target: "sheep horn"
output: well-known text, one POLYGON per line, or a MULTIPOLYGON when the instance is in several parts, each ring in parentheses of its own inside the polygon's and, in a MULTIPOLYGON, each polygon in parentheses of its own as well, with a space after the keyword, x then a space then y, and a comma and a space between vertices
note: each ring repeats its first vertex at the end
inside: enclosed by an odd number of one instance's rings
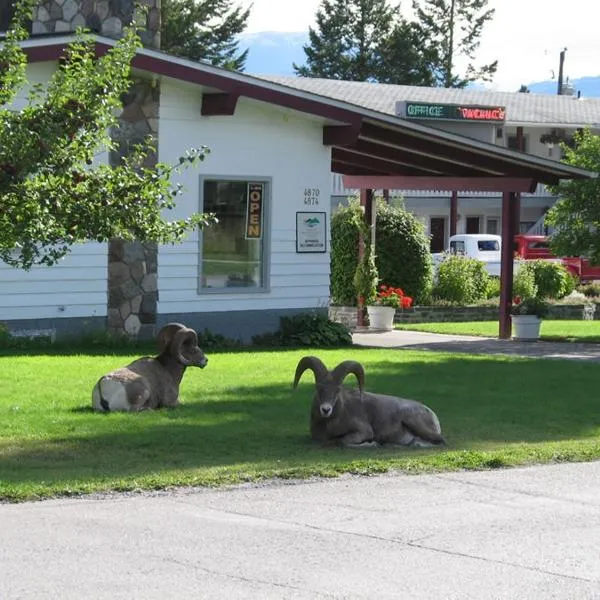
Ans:
POLYGON ((361 394, 363 393, 365 378, 365 374, 364 369, 360 363, 356 361, 347 360, 336 366, 332 373, 332 377, 333 381, 341 385, 346 376, 353 373, 356 376, 361 394))
POLYGON ((188 339, 195 341, 197 346, 197 333, 192 329, 185 327, 175 333, 172 343, 173 354, 175 355, 179 363, 184 366, 189 366, 192 362, 183 356, 182 351, 182 344, 188 339))
POLYGON ((293 389, 296 389, 299 381, 303 373, 308 369, 312 370, 315 377, 315 381, 320 381, 326 378, 328 371, 323 362, 318 357, 312 356, 304 356, 299 362, 296 369, 293 385, 293 389))
POLYGON ((160 329, 157 335, 157 340, 158 350, 159 354, 162 354, 169 349, 171 343, 175 335, 178 331, 182 329, 186 329, 185 325, 178 323, 169 323, 160 329))

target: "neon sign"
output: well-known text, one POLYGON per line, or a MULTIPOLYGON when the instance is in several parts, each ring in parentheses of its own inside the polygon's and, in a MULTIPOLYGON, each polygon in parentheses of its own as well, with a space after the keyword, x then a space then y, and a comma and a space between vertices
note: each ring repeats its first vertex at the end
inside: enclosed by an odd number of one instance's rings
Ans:
POLYGON ((494 106, 466 105, 413 102, 405 102, 398 102, 396 108, 396 114, 405 118, 413 119, 467 121, 474 122, 503 122, 506 117, 506 107, 494 106))

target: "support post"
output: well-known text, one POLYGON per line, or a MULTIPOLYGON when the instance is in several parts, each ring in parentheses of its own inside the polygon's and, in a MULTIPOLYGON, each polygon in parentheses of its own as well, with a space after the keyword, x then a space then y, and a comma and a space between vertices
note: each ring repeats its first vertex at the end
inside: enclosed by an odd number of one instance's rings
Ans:
POLYGON ((513 228, 515 220, 514 213, 515 208, 514 203, 514 193, 510 192, 504 192, 502 200, 502 233, 500 303, 499 316, 499 335, 500 339, 510 339, 511 335, 511 316, 513 281, 513 246, 514 232, 513 228))
POLYGON ((389 189, 384 189, 383 192, 383 197, 384 201, 388 206, 390 202, 390 198, 389 189))
MULTIPOLYGON (((513 202, 514 206, 513 215, 513 235, 519 234, 520 228, 521 200, 521 192, 514 194, 513 202)), ((516 129, 516 142, 518 150, 524 152, 525 150, 525 142, 523 130, 523 126, 518 126, 516 129)))
POLYGON ((457 231, 458 211, 458 200, 457 191, 452 191, 450 201, 450 236, 456 235, 457 231))
MULTIPOLYGON (((365 240, 361 234, 359 238, 358 259, 360 263, 363 259, 365 250, 365 244, 372 244, 374 239, 373 216, 375 211, 373 209, 373 189, 360 189, 360 204, 364 209, 364 218, 369 228, 371 239, 365 240)), ((358 301, 357 316, 357 325, 361 327, 365 325, 365 307, 360 305, 360 300, 358 301)))

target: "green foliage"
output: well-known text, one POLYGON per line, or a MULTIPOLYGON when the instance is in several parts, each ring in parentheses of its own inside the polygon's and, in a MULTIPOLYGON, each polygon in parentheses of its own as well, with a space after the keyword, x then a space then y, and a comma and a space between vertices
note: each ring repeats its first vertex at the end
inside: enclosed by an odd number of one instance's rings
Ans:
MULTIPOLYGON (((587 256, 592 264, 600 264, 600 177, 590 179, 573 179, 549 188, 559 199, 547 214, 546 222, 556 228, 550 240, 552 252, 558 256, 587 256)), ((573 148, 566 144, 561 144, 564 154, 563 161, 570 165, 588 170, 594 173, 600 173, 600 137, 586 130, 575 133, 573 148)))
POLYGON ((498 298, 500 295, 500 277, 490 277, 488 283, 486 294, 486 298, 489 299, 498 298))
POLYGON ((363 213, 357 200, 352 200, 348 207, 340 207, 333 215, 331 219, 331 263, 330 286, 331 302, 336 305, 355 306, 357 302, 356 291, 354 284, 354 278, 358 265, 358 254, 359 232, 367 229, 364 222, 363 213))
POLYGON ((246 27, 251 8, 245 9, 240 5, 235 6, 231 0, 161 0, 161 50, 196 61, 201 60, 230 70, 243 71, 249 50, 240 52, 238 36, 246 27))
POLYGON ((364 247, 364 251, 362 259, 358 264, 354 276, 353 281, 355 292, 359 305, 363 306, 371 304, 375 300, 377 293, 377 285, 379 280, 378 273, 371 245, 367 242, 364 247))
POLYGON ((255 336, 251 339, 255 346, 266 347, 302 347, 306 346, 319 348, 328 347, 339 347, 352 345, 352 336, 346 325, 328 320, 327 315, 316 312, 299 314, 291 317, 281 317, 279 330, 273 333, 255 336))
POLYGON ((420 221, 411 213, 402 207, 388 205, 383 202, 377 202, 376 242, 376 256, 375 261, 380 280, 390 287, 398 287, 404 290, 405 294, 414 298, 416 303, 421 303, 430 293, 433 280, 433 269, 431 259, 429 240, 420 221))
POLYGON ((535 274, 533 270, 527 267, 527 261, 520 261, 518 270, 513 277, 513 297, 529 298, 536 297, 538 290, 535 279, 535 274))
MULTIPOLYGON (((573 291, 573 278, 563 264, 546 260, 530 260, 521 262, 519 272, 526 271, 522 276, 528 277, 527 273, 532 272, 536 290, 534 295, 540 298, 560 299, 567 295, 573 291)), ((526 294, 516 294, 525 297, 532 297, 526 294)))
POLYGON ((513 300, 511 314, 517 316, 530 315, 534 315, 540 318, 545 318, 548 314, 550 310, 550 306, 549 303, 539 296, 535 297, 527 297, 522 299, 517 296, 513 300))
POLYGON ((600 297, 600 283, 589 283, 580 285, 576 288, 578 292, 583 293, 586 297, 591 298, 596 298, 600 297))
POLYGON ((297 74, 304 77, 320 77, 356 81, 377 81, 383 83, 414 85, 430 85, 433 81, 426 52, 415 26, 402 18, 399 11, 386 0, 322 0, 316 16, 316 28, 309 28, 309 42, 304 48, 307 64, 303 66, 294 65, 297 74))
POLYGON ((227 337, 220 334, 216 334, 205 328, 202 332, 198 331, 198 345, 204 350, 215 350, 238 349, 242 346, 241 340, 235 340, 227 337))
MULTIPOLYGON (((91 240, 102 242, 115 238, 148 242, 169 243, 180 241, 190 230, 213 223, 213 216, 197 214, 187 219, 172 221, 165 220, 163 213, 175 207, 175 199, 181 192, 180 187, 170 185, 172 175, 203 160, 208 151, 205 147, 189 150, 175 166, 160 163, 154 168, 145 167, 146 156, 153 151, 152 139, 140 145, 117 167, 93 164, 96 155, 115 146, 109 132, 116 124, 122 96, 130 87, 131 62, 141 42, 134 28, 126 28, 121 39, 101 58, 96 57, 93 39, 82 34, 65 51, 63 60, 45 88, 33 86, 25 107, 19 110, 6 106, 0 109, 0 259, 13 266, 27 269, 36 264, 52 265, 68 253, 74 244, 91 240)), ((4 104, 12 101, 25 84, 26 58, 18 43, 27 36, 22 24, 36 0, 23 0, 17 6, 17 17, 0 51, 0 99, 4 104)))
POLYGON ((413 6, 417 19, 417 28, 424 43, 436 86, 462 88, 474 81, 490 81, 497 70, 497 61, 477 68, 473 63, 477 54, 484 25, 493 18, 495 9, 488 9, 488 0, 413 0, 413 6), (459 63, 468 63, 464 74, 457 74, 457 65, 459 63))
POLYGON ((487 298, 490 281, 490 277, 485 268, 485 264, 481 261, 461 255, 449 255, 439 265, 437 273, 437 280, 432 294, 441 299, 458 304, 472 304, 487 298))

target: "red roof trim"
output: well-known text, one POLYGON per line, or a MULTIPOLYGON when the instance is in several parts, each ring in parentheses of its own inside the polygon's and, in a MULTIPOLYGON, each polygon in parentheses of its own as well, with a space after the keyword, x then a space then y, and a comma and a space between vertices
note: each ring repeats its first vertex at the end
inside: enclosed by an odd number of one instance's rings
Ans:
POLYGON ((471 177, 463 178, 459 177, 387 176, 363 176, 343 175, 344 188, 349 189, 387 189, 461 191, 510 192, 519 192, 534 193, 537 184, 533 179, 509 177, 471 177))

